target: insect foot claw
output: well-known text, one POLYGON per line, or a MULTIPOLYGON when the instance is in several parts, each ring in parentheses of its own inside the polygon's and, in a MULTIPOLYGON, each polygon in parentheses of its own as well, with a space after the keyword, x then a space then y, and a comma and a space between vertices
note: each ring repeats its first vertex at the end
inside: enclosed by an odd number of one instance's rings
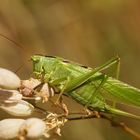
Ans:
POLYGON ((63 102, 62 101, 61 105, 64 112, 65 116, 68 116, 69 112, 69 111, 66 104, 63 102))
POLYGON ((84 113, 88 116, 92 114, 92 113, 88 108, 84 107, 84 110, 83 108, 84 113))
POLYGON ((97 118, 101 118, 100 113, 97 111, 93 111, 93 112, 97 118))
POLYGON ((60 108, 64 111, 64 115, 67 116, 68 116, 69 112, 69 111, 66 104, 61 100, 62 101, 57 101, 54 103, 55 107, 59 107, 60 108))

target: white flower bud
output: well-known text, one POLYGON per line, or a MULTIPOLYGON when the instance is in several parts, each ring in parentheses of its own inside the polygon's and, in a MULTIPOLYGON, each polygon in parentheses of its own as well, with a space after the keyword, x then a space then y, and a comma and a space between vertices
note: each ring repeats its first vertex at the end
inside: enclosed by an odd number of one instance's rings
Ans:
POLYGON ((22 93, 21 95, 18 91, 14 90, 10 90, 0 89, 0 102, 11 103, 17 102, 21 100, 22 98, 22 93))
POLYGON ((40 119, 36 118, 29 118, 31 119, 27 119, 21 127, 20 131, 22 135, 22 130, 23 132, 26 131, 27 132, 26 137, 31 138, 38 138, 42 136, 43 136, 44 133, 46 129, 46 125, 45 122, 40 119))
POLYGON ((14 73, 13 72, 3 68, 0 68, 0 87, 6 89, 16 89, 20 87, 20 78, 14 73))
POLYGON ((46 128, 46 126, 45 122, 40 119, 36 118, 31 118, 26 120, 22 119, 5 119, 1 121, 0 122, 0 139, 5 139, 22 138, 39 138, 43 136, 45 132, 46 128))
POLYGON ((19 130, 24 122, 26 121, 22 119, 5 119, 1 121, 0 122, 0 139, 10 139, 18 137, 19 131, 19 130))
POLYGON ((12 115, 17 116, 26 116, 31 115, 34 109, 34 107, 29 103, 25 101, 21 100, 19 102, 15 103, 6 103, 1 105, 0 108, 4 110, 6 112, 12 115))

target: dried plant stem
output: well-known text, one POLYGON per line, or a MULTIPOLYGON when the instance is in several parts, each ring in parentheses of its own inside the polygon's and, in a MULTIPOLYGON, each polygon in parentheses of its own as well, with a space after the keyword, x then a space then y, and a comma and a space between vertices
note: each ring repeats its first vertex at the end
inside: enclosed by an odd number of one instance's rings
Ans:
MULTIPOLYGON (((102 113, 98 113, 97 115, 97 112, 94 112, 89 115, 85 115, 85 114, 84 112, 80 112, 70 113, 69 111, 69 115, 63 114, 58 114, 58 116, 56 117, 61 118, 65 118, 69 121, 74 121, 78 120, 91 119, 96 118, 100 119, 98 118, 104 119, 110 121, 110 123, 111 123, 113 127, 119 127, 125 131, 126 132, 130 134, 136 138, 138 140, 140 140, 140 134, 135 131, 131 128, 126 125, 125 123, 116 121, 112 118, 107 116, 102 113), (78 115, 79 116, 74 116, 74 115, 78 115)), ((35 106, 35 108, 41 111, 41 113, 42 111, 44 115, 47 115, 48 112, 45 110, 39 107, 35 106)))
MULTIPOLYGON (((140 134, 135 131, 122 122, 118 122, 107 116, 103 114, 100 114, 100 118, 105 119, 111 122, 112 126, 117 127, 119 127, 125 131, 133 136, 138 140, 140 140, 140 134)), ((73 117, 71 117, 67 116, 66 118, 70 121, 78 120, 89 119, 98 118, 96 114, 92 114, 90 115, 84 115, 73 117)))

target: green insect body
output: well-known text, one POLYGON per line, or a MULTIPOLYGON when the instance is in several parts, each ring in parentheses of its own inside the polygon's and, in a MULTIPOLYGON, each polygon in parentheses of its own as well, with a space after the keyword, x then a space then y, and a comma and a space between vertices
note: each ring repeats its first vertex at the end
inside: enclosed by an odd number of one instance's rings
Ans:
MULTIPOLYGON (((111 77, 108 77, 100 72, 104 67, 104 66, 101 67, 94 70, 90 68, 86 68, 75 63, 70 63, 65 60, 61 58, 51 57, 47 56, 36 55, 32 56, 33 66, 33 71, 36 76, 39 77, 43 74, 44 76, 44 80, 50 84, 50 86, 54 88, 57 92, 68 95, 81 104, 91 110, 96 110, 98 111, 112 114, 125 116, 133 118, 140 119, 140 116, 137 116, 115 108, 107 104, 106 100, 109 100, 117 102, 135 106, 140 107, 140 90, 124 83, 111 77)), ((110 63, 105 65, 107 66, 105 67, 109 67, 110 63)))

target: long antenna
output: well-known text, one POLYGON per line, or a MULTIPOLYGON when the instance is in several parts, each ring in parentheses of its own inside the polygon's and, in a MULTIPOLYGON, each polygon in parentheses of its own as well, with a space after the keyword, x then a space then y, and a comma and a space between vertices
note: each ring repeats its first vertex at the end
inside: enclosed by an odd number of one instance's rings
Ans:
POLYGON ((18 47, 24 49, 24 47, 20 44, 6 36, 0 33, 0 36, 8 40, 14 44, 18 47))
MULTIPOLYGON (((19 43, 18 43, 5 35, 1 33, 0 32, 0 36, 4 38, 5 39, 6 39, 14 44, 21 49, 25 50, 23 46, 19 43)), ((24 66, 22 65, 18 67, 15 72, 16 73, 24 66)))

